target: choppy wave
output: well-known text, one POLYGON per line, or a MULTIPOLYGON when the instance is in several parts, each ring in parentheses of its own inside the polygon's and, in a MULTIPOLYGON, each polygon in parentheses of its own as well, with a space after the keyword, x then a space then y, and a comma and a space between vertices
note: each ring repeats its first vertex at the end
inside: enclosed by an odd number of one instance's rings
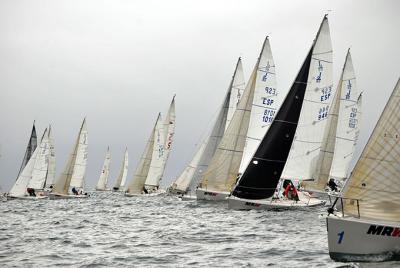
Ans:
POLYGON ((115 267, 119 266, 140 267, 338 267, 358 267, 358 264, 343 264, 333 262, 329 257, 328 252, 325 221, 317 216, 325 211, 323 207, 298 211, 229 211, 226 204, 189 201, 181 201, 169 196, 137 197, 128 198, 119 193, 102 192, 93 194, 88 200, 15 200, 0 203, 0 267, 7 267, 115 267))

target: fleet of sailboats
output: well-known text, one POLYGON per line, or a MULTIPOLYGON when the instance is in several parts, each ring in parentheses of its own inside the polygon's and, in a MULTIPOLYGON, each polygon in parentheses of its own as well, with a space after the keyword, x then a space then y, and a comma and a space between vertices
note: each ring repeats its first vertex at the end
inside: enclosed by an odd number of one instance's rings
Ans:
MULTIPOLYGON (((275 66, 268 35, 265 39, 258 58, 247 83, 244 78, 241 58, 238 59, 230 83, 211 129, 198 146, 190 162, 167 190, 167 194, 190 200, 225 201, 230 209, 244 210, 257 209, 292 209, 325 205, 327 195, 336 198, 327 215, 329 253, 332 259, 340 261, 378 259, 391 259, 398 254, 400 246, 400 150, 398 129, 400 129, 400 78, 397 83, 361 155, 352 171, 350 167, 359 135, 362 103, 362 95, 358 89, 351 55, 348 49, 336 90, 333 85, 333 52, 328 19, 325 14, 314 40, 288 92, 278 89, 275 66), (332 184, 340 187, 328 190, 332 184)), ((46 127, 38 145, 34 121, 26 151, 16 181, 7 195, 7 199, 71 199, 88 197, 84 190, 88 148, 88 134, 85 117, 65 168, 55 181, 55 152, 51 126, 46 127)), ((174 96, 164 119, 158 114, 132 178, 125 188, 128 169, 128 152, 126 148, 118 176, 112 188, 108 187, 111 157, 109 146, 95 190, 100 191, 123 191, 127 197, 158 195, 164 193, 160 186, 173 145, 176 121, 174 96)))

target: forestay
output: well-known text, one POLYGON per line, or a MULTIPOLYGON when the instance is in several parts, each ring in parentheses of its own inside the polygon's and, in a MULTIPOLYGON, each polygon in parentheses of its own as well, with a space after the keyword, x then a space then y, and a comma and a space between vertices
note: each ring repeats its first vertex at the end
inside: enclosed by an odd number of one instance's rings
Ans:
POLYGON ((315 179, 316 171, 318 163, 320 149, 321 147, 329 109, 333 93, 332 88, 332 48, 328 20, 325 16, 318 32, 313 51, 305 96, 295 136, 287 162, 282 175, 283 178, 291 179, 306 180, 315 179))
POLYGON ((400 79, 399 79, 378 122, 369 139, 343 191, 344 203, 344 212, 349 215, 357 216, 384 221, 400 222, 400 132, 400 79))

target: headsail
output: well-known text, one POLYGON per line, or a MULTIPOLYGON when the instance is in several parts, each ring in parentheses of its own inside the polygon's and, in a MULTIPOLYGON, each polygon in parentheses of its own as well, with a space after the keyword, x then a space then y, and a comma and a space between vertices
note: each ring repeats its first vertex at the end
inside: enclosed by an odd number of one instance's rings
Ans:
POLYGON ((48 136, 48 130, 46 129, 44 133, 40 143, 36 150, 39 151, 35 155, 35 159, 31 159, 34 161, 33 169, 31 174, 31 178, 27 186, 27 187, 35 189, 45 189, 46 178, 48 171, 50 151, 50 142, 48 136))
POLYGON ((103 165, 102 169, 98 182, 96 186, 96 190, 105 190, 107 189, 107 185, 109 174, 109 168, 111 157, 109 148, 108 146, 105 159, 103 165))
POLYGON ((338 126, 336 136, 335 153, 334 153, 332 166, 330 172, 330 176, 334 178, 343 180, 348 177, 349 167, 352 160, 356 144, 359 136, 361 116, 362 95, 359 94, 356 82, 356 80, 350 53, 348 53, 346 60, 341 86, 341 93, 340 108, 338 120, 338 126))
POLYGON ((53 191, 59 194, 68 194, 69 186, 76 187, 83 187, 83 182, 86 168, 87 154, 87 133, 86 118, 84 118, 80 131, 75 143, 74 148, 68 159, 68 161, 63 171, 60 176, 57 180, 54 186, 53 191), (74 182, 74 184, 71 183, 74 182))
POLYGON ((128 169, 128 152, 127 147, 124 154, 124 159, 123 159, 119 175, 114 185, 113 189, 116 190, 117 190, 124 187, 126 180, 128 169))
POLYGON ((243 72, 241 58, 239 58, 236 65, 230 84, 226 93, 225 98, 219 112, 210 134, 200 146, 189 164, 175 182, 171 187, 181 192, 194 191, 206 169, 207 169, 210 162, 231 119, 244 90, 244 85, 243 72))
POLYGON ((301 112, 295 136, 286 165, 283 172, 282 177, 288 179, 311 180, 316 173, 315 170, 317 169, 319 154, 323 139, 323 136, 326 125, 328 113, 333 93, 332 76, 332 47, 327 16, 325 16, 322 22, 315 41, 313 50, 304 102, 301 112))
POLYGON ((18 177, 24 168, 31 157, 37 146, 37 138, 35 125, 35 121, 34 120, 33 125, 30 137, 22 163, 19 171, 17 177, 18 179, 18 177))
POLYGON ((236 180, 242 156, 245 143, 245 139, 248 128, 252 103, 254 95, 254 88, 258 63, 260 61, 257 61, 249 80, 230 123, 223 136, 214 155, 213 156, 208 167, 203 176, 199 187, 211 191, 217 191, 230 192, 236 180))
POLYGON ((399 222, 400 208, 400 138, 399 130, 400 128, 400 79, 399 79, 360 157, 343 191, 344 203, 344 212, 349 215, 359 216, 365 218, 376 219, 382 221, 386 221, 399 222))
POLYGON ((159 114, 157 118, 156 122, 151 132, 151 134, 147 142, 143 153, 140 159, 139 163, 131 180, 128 186, 126 191, 131 194, 141 194, 144 188, 145 182, 149 171, 152 158, 154 143, 154 139, 156 128, 159 123, 161 114, 159 114))
POLYGON ((277 88, 275 68, 275 65, 272 54, 269 40, 267 35, 264 41, 260 55, 255 84, 255 89, 250 118, 243 155, 239 172, 242 173, 246 168, 265 134, 268 130, 275 116, 283 101, 284 95, 277 88))
POLYGON ((50 153, 48 159, 48 168, 46 177, 45 188, 48 188, 55 183, 55 170, 56 166, 55 161, 55 155, 54 140, 52 134, 52 130, 51 125, 49 125, 48 136, 50 149, 50 153))
POLYGON ((164 153, 164 147, 165 143, 164 138, 164 125, 161 118, 161 114, 159 114, 154 133, 154 141, 152 151, 150 166, 145 183, 145 186, 148 186, 150 188, 157 188, 162 177, 165 158, 164 153))

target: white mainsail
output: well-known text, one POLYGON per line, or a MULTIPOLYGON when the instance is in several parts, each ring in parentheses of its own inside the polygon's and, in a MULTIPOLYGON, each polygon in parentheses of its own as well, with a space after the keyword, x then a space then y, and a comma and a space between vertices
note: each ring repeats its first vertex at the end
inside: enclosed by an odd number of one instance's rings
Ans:
POLYGON ((48 135, 48 130, 46 129, 42 137, 39 147, 35 148, 39 151, 35 155, 35 159, 33 159, 34 163, 33 168, 31 175, 31 178, 27 186, 28 188, 39 189, 45 189, 46 177, 48 172, 48 168, 50 152, 50 143, 48 135))
POLYGON ((131 180, 127 187, 126 192, 133 194, 141 194, 143 191, 146 179, 149 172, 151 162, 152 158, 154 143, 154 139, 156 131, 156 128, 160 121, 160 113, 157 118, 156 122, 151 132, 151 134, 147 142, 143 153, 140 159, 139 163, 131 180))
POLYGON ((228 91, 230 96, 229 103, 229 107, 227 113, 226 118, 225 131, 228 126, 231 120, 239 102, 245 88, 245 83, 243 70, 241 58, 239 56, 236 66, 228 91))
POLYGON ((108 146, 105 159, 103 165, 102 169, 98 182, 96 186, 96 190, 105 190, 107 189, 107 185, 109 174, 109 168, 111 157, 110 151, 108 146))
POLYGON ((181 192, 194 191, 195 187, 198 185, 199 181, 206 170, 229 123, 231 119, 244 90, 244 77, 241 59, 239 56, 230 84, 226 93, 225 98, 219 112, 210 134, 200 146, 189 164, 171 187, 181 192))
POLYGON ((54 185, 53 192, 67 195, 70 187, 83 187, 87 160, 87 134, 86 117, 83 121, 79 134, 75 143, 74 148, 68 159, 66 166, 54 185))
POLYGON ((243 155, 240 168, 238 173, 243 173, 265 134, 268 130, 276 114, 282 103, 285 96, 277 88, 275 68, 275 65, 272 54, 269 40, 267 36, 264 42, 260 55, 255 84, 254 95, 251 111, 250 118, 243 155))
POLYGON ((55 180, 55 170, 56 166, 55 161, 55 153, 54 140, 52 134, 52 130, 51 125, 49 125, 48 136, 50 149, 50 153, 48 159, 48 169, 46 179, 45 188, 49 188, 50 186, 54 184, 55 180))
POLYGON ((399 79, 362 153, 346 185, 342 195, 344 199, 344 212, 348 215, 359 217, 374 219, 381 221, 399 222, 400 208, 400 136, 399 132, 400 126, 400 79, 399 79))
POLYGON ((124 187, 125 184, 128 171, 128 152, 127 147, 124 154, 124 157, 118 177, 113 188, 115 190, 117 190, 124 187))
POLYGON ((340 107, 338 121, 338 128, 337 128, 335 149, 332 165, 330 172, 331 177, 342 180, 348 178, 349 166, 352 160, 356 144, 359 136, 360 126, 362 98, 358 91, 354 70, 350 53, 347 54, 345 66, 343 70, 343 74, 341 86, 341 90, 340 107))
POLYGON ((236 181, 245 143, 246 133, 247 133, 254 94, 255 82, 259 60, 255 66, 234 114, 231 121, 222 138, 215 153, 212 158, 208 167, 203 176, 199 187, 208 191, 216 191, 229 192, 236 181))
POLYGON ((326 124, 330 105, 333 93, 332 76, 332 47, 328 22, 327 18, 325 15, 319 30, 312 54, 312 58, 309 73, 307 86, 298 124, 294 140, 283 172, 282 177, 288 179, 311 180, 316 173, 321 145, 326 124))
POLYGON ((154 135, 154 141, 152 151, 150 166, 145 183, 145 185, 151 188, 155 188, 158 187, 160 181, 163 173, 164 161, 165 161, 164 150, 165 141, 164 140, 164 125, 161 118, 161 114, 159 114, 155 128, 154 135))
POLYGON ((43 134, 44 140, 43 138, 39 146, 35 148, 28 161, 20 173, 15 183, 9 192, 9 195, 15 197, 21 197, 26 195, 26 191, 28 187, 36 189, 43 189, 47 170, 46 158, 50 152, 48 143, 47 134, 47 128, 43 134), (35 180, 31 183, 32 178, 35 180))

